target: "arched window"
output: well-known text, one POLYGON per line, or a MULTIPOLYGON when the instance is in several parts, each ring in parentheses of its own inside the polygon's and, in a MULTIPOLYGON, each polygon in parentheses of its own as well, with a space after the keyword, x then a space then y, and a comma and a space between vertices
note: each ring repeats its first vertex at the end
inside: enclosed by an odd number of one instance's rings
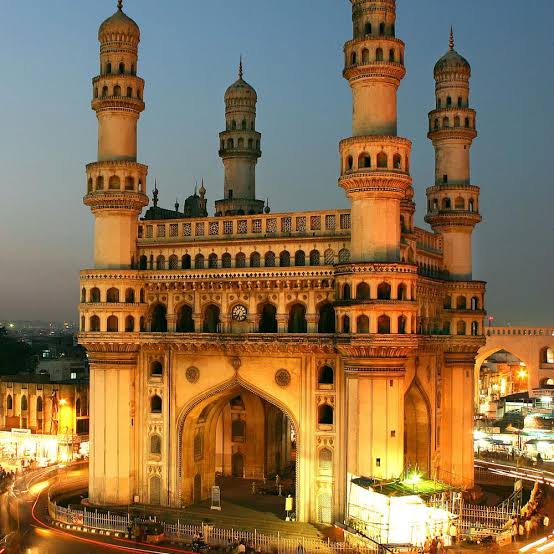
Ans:
POLYGON ((104 188, 104 180, 103 176, 98 176, 96 180, 96 190, 103 190, 104 188))
POLYGON ((442 208, 443 210, 447 210, 451 209, 451 202, 450 198, 443 198, 442 203, 442 208))
POLYGON ((347 171, 351 171, 353 168, 353 163, 354 165, 353 158, 351 155, 349 155, 346 160, 346 169, 347 171))
POLYGON ((393 168, 398 170, 402 169, 401 164, 402 166, 402 162, 401 155, 397 153, 393 157, 393 168))
POLYGON ((302 250, 298 250, 295 254, 295 266, 305 266, 306 259, 305 252, 302 250))
POLYGON ((217 268, 218 266, 218 258, 216 253, 211 253, 208 258, 208 268, 213 269, 217 268))
POLYGON ((204 269, 204 263, 205 265, 204 257, 202 254, 198 254, 195 258, 195 269, 204 269))
POLYGON ((444 117, 443 120, 443 128, 449 128, 450 124, 449 119, 448 117, 444 117))
POLYGON ((395 62, 396 60, 395 54, 395 50, 394 49, 390 49, 389 52, 389 61, 391 62, 395 62))
POLYGON ((473 321, 471 324, 471 332, 472 336, 478 336, 479 334, 479 324, 477 321, 473 321))
POLYGON ((98 316, 95 315, 90 318, 89 325, 89 331, 92 332, 100 332, 100 320, 98 316))
POLYGON ((376 60, 377 62, 381 62, 384 60, 384 56, 383 49, 381 48, 377 48, 376 51, 376 60))
POLYGON ((364 282, 357 284, 356 293, 356 299, 359 300, 369 300, 370 298, 370 288, 368 284, 364 282))
POLYGON ((467 301, 465 296, 458 296, 456 304, 456 309, 461 310, 466 310, 467 308, 467 301))
POLYGON ((175 270, 179 268, 179 260, 177 256, 173 254, 169 257, 168 262, 168 266, 170 270, 175 270))
POLYGON ((449 96, 448 96, 446 101, 446 105, 448 108, 452 106, 452 98, 449 96))
POLYGON ((357 59, 356 52, 352 52, 351 55, 351 65, 355 65, 357 63, 357 59))
POLYGON ((437 117, 434 121, 434 129, 437 130, 438 130, 440 125, 439 123, 439 119, 437 117))
POLYGON ((466 325, 465 321, 459 321, 457 324, 457 335, 466 335, 466 325))
POLYGON ((327 265, 334 265, 335 259, 335 254, 333 250, 331 249, 326 249, 324 253, 324 264, 327 265))
POLYGON ((350 320, 349 316, 346 316, 346 315, 342 317, 342 332, 346 334, 349 334, 350 332, 350 320))
POLYGON ((236 130, 237 129, 237 125, 236 120, 232 120, 231 124, 231 128, 232 130, 236 130))
POLYGON ((454 127, 460 127, 460 125, 461 121, 459 116, 455 116, 454 121, 454 127))
POLYGON ((118 97, 122 96, 121 95, 121 86, 119 85, 115 85, 113 91, 113 96, 118 97))
POLYGON ((244 140, 242 137, 238 139, 238 148, 243 149, 244 147, 244 140))
POLYGON ((130 315, 126 317, 125 322, 125 332, 134 332, 135 328, 135 321, 133 316, 130 315))
POLYGON ((369 50, 365 48, 362 51, 362 63, 366 64, 369 63, 369 50))
POLYGON ((127 97, 130 98, 132 97, 132 87, 127 87, 127 97))
POLYGON ((475 208, 474 207, 474 200, 472 199, 470 199, 468 203, 468 209, 470 212, 474 212, 475 208))
POLYGON ((151 376, 160 377, 163 375, 163 367, 162 363, 158 360, 151 362, 150 369, 150 374, 151 376))
POLYGON ((371 35, 372 33, 372 26, 370 22, 366 22, 364 27, 365 35, 371 35))
POLYGON ((279 257, 280 261, 280 267, 290 267, 290 253, 285 250, 280 253, 279 257))
POLYGON ((333 368, 327 365, 319 367, 318 376, 318 384, 323 385, 330 385, 334 384, 334 372, 333 368))
POLYGON ((319 312, 318 333, 335 333, 335 311, 331 303, 325 303, 320 307, 319 312))
POLYGON ((234 140, 231 138, 230 137, 227 141, 227 148, 229 149, 233 149, 234 147, 234 140))
POLYGON ((130 288, 127 288, 125 294, 125 302, 128 303, 135 303, 135 293, 134 289, 130 288))
POLYGON ((191 306, 184 304, 178 309, 177 313, 176 328, 176 332, 185 333, 191 333, 195 331, 195 326, 193 316, 193 310, 191 306))
POLYGON ((158 255, 156 259, 156 267, 158 270, 162 270, 166 269, 166 265, 165 256, 161 255, 158 255))
POLYGON ((304 305, 298 303, 291 306, 289 313, 288 328, 288 333, 307 333, 306 309, 304 305))
POLYGON ((390 300, 391 298, 391 285, 385 282, 383 282, 378 286, 377 293, 377 298, 380 300, 390 300))
POLYGON ((37 413, 39 413, 43 412, 43 398, 40 396, 38 396, 36 400, 36 409, 37 413))
POLYGON ((107 323, 107 332, 118 332, 119 323, 118 320, 117 316, 108 316, 107 323))
POLYGON ((161 455, 161 438, 159 435, 155 434, 150 436, 150 453, 156 455, 161 455))
POLYGON ((12 410, 13 408, 13 400, 11 395, 8 395, 6 400, 6 404, 7 410, 12 410))
POLYGON ((342 248, 344 249, 339 250, 338 256, 339 258, 339 263, 346 263, 350 262, 350 251, 347 249, 342 248))
POLYGON ((318 407, 318 423, 324 425, 332 425, 334 421, 334 411, 332 406, 328 404, 323 404, 318 407))
POLYGON ((444 300, 444 301, 443 305, 444 309, 451 309, 452 307, 452 299, 450 295, 447 295, 444 300))
POLYGON ((407 300, 407 286, 403 283, 402 283, 398 286, 397 295, 398 300, 407 300))
POLYGON ((120 180, 119 176, 111 176, 109 180, 109 182, 108 186, 110 190, 119 190, 120 188, 120 180))
POLYGON ((235 267, 238 268, 245 268, 246 266, 246 255, 241 252, 236 255, 235 262, 235 267))
POLYGON ((322 448, 319 453, 319 470, 320 474, 331 475, 333 470, 333 455, 331 450, 327 448, 322 448))
POLYGON ((147 270, 148 264, 148 259, 146 255, 141 255, 139 261, 139 269, 142 270, 147 270))
POLYGON ((385 33, 385 24, 386 23, 382 22, 379 27, 379 33, 380 35, 384 35, 385 33))
POLYGON ((277 310, 275 306, 269 303, 267 303, 262 306, 260 317, 259 326, 259 333, 277 333, 278 327, 276 316, 277 310))
POLYGON ((465 202, 463 198, 461 197, 457 197, 454 202, 454 205, 455 209, 460 210, 464 210, 465 208, 465 202))
POLYGON ((343 300, 351 300, 351 288, 349 284, 345 284, 343 288, 342 297, 343 300))
POLYGON ((151 321, 151 332, 156 333, 167 332, 167 311, 165 305, 159 303, 154 306, 152 310, 151 321))
POLYGON ((380 168, 387 168, 388 166, 388 158, 386 153, 384 152, 380 152, 377 156, 377 167, 380 168))
POLYGON ((250 267, 260 267, 261 265, 261 257, 259 253, 257 252, 253 252, 250 256, 250 267))
POLYGON ((471 118, 467 117, 465 119, 465 128, 470 128, 470 119, 471 118))
POLYGON ((108 96, 108 88, 107 86, 103 86, 102 91, 102 97, 104 98, 108 96))
POLYGON ((220 332, 220 308, 213 304, 211 304, 206 307, 204 311, 203 326, 203 333, 216 333, 220 332))
POLYGON ((546 347, 541 350, 541 363, 548 364, 554 364, 554 351, 551 347, 546 347))
POLYGON ((364 315, 359 315, 361 316, 358 316, 356 321, 357 329, 357 333, 360 334, 368 334, 370 329, 369 328, 370 324, 369 319, 368 317, 364 315))
POLYGON ((109 288, 107 292, 106 301, 109 303, 119 303, 119 290, 116 288, 109 288))
POLYGON ((156 395, 155 395, 151 397, 150 404, 150 408, 151 413, 162 413, 162 400, 160 396, 156 395))
POLYGON ((241 419, 234 419, 232 422, 232 442, 243 442, 246 436, 246 422, 241 419))
POLYGON ((401 334, 406 334, 407 324, 407 318, 404 316, 399 316, 398 321, 398 333, 401 334))
POLYGON ((265 254, 265 258, 264 261, 265 267, 275 267, 275 256, 274 252, 270 251, 269 251, 265 254))
POLYGON ((112 66, 110 62, 109 61, 106 65, 106 74, 111 74, 112 72, 112 66))
POLYGON ((381 315, 378 319, 377 332, 380 334, 390 334, 391 330, 390 325, 390 317, 386 315, 381 315))
POLYGON ((187 269, 191 269, 191 256, 188 254, 186 254, 182 256, 181 261, 181 268, 187 270, 187 269))
POLYGON ((119 65, 119 73, 121 74, 125 74, 125 65, 122 61, 119 65))
POLYGON ((91 178, 89 178, 87 184, 87 192, 91 193, 93 190, 93 179, 91 178))
POLYGON ((76 413, 76 417, 81 417, 81 402, 80 398, 77 398, 75 408, 76 413))
POLYGON ((316 266, 320 265, 320 252, 317 250, 312 250, 309 255, 310 261, 310 266, 316 266))
POLYGON ((243 119, 241 123, 241 129, 243 130, 247 130, 247 123, 245 119, 243 119))
POLYGON ((26 395, 23 395, 21 398, 21 411, 27 411, 28 409, 28 403, 26 395))
POLYGON ((232 259, 230 254, 228 253, 224 253, 222 256, 222 268, 231 268, 232 264, 232 259))
POLYGON ((144 316, 141 316, 140 319, 139 324, 139 328, 140 332, 145 332, 146 330, 146 325, 144 316))
POLYGON ((474 311, 479 310, 479 298, 477 297, 472 297, 471 300, 471 309, 474 311))

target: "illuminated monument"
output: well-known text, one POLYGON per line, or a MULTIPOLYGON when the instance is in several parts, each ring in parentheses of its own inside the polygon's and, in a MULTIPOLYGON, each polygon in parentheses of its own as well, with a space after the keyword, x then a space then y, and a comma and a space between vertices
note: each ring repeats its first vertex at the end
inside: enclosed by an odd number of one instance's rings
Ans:
POLYGON ((340 142, 340 185, 350 201, 352 209, 272 214, 255 193, 255 166, 261 154, 261 137, 255 126, 257 95, 241 74, 226 92, 225 130, 220 135, 220 155, 225 166, 224 195, 216 204, 216 216, 207 217, 205 186, 186 200, 184 210, 159 208, 156 187, 153 206, 139 219, 147 202, 147 167, 137 162, 137 123, 144 108, 142 79, 137 76, 140 30, 121 8, 99 28, 101 74, 93 80, 93 103, 99 122, 98 161, 87 166, 87 192, 84 200, 95 216, 95 267, 81 272, 81 342, 88 351, 91 370, 91 425, 90 498, 94 503, 126 505, 134 501, 182 507, 208 497, 217 472, 239 478, 260 478, 278 473, 295 482, 298 520, 329 523, 343 516, 350 475, 381 479, 396 478, 413 469, 466 488, 473 485, 473 368, 475 355, 482 344, 485 284, 471 277, 471 233, 479 217, 478 189, 469 182, 469 150, 475 134, 475 112, 469 108, 469 65, 452 47, 435 67, 437 107, 430 115, 430 137, 437 151, 435 183, 428 190, 427 218, 434 232, 415 227, 409 140, 397 136, 397 91, 404 74, 404 43, 395 36, 395 0, 352 0, 353 38, 345 44, 345 74, 353 93, 352 136, 340 142))

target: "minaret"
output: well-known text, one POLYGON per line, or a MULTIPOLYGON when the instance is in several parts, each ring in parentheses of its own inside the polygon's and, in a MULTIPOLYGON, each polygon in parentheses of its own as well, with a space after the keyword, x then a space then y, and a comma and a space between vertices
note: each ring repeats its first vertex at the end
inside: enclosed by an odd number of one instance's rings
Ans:
POLYGON ((340 142, 341 166, 341 176, 339 182, 351 201, 351 253, 353 262, 396 262, 400 260, 400 232, 401 201, 406 199, 411 183, 409 168, 411 141, 397 136, 397 92, 401 81, 405 75, 404 60, 404 43, 395 37, 396 6, 394 0, 351 0, 353 7, 353 39, 344 46, 345 60, 344 77, 349 81, 353 98, 352 137, 340 142))
POLYGON ((472 233, 475 227, 481 220, 479 213, 479 187, 470 185, 470 149, 476 136, 476 112, 469 107, 469 99, 471 70, 470 63, 454 50, 454 36, 451 30, 449 51, 436 63, 434 70, 436 85, 436 109, 429 113, 429 136, 435 149, 435 184, 427 189, 428 207, 426 220, 434 230, 443 236, 444 268, 452 280, 472 280, 472 233))
POLYGON ((98 35, 100 46, 100 75, 93 79, 93 92, 92 109, 96 112, 98 121, 98 161, 87 166, 87 194, 84 198, 84 203, 91 208, 95 218, 95 245, 94 262, 96 268, 131 268, 135 262, 138 217, 143 207, 147 205, 146 186, 147 166, 137 163, 137 124, 141 113, 145 107, 143 100, 144 80, 136 76, 140 33, 138 25, 123 12, 122 0, 119 0, 117 12, 101 24, 98 35))
POLYGON ((255 174, 257 161, 261 156, 260 144, 261 136, 255 129, 257 94, 253 87, 243 80, 243 67, 241 58, 239 66, 238 80, 229 87, 225 94, 226 118, 226 130, 220 133, 220 147, 219 154, 223 161, 225 171, 224 184, 224 199, 215 201, 216 215, 259 214, 263 213, 264 201, 256 199, 255 182, 255 174))

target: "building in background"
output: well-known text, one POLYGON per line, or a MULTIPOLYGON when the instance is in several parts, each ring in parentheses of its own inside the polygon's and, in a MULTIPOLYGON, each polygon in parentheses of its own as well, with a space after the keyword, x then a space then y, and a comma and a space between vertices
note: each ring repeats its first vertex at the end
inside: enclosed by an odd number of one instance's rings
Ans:
POLYGON ((297 519, 328 524, 345 517, 351 478, 391 481, 416 472, 462 488, 473 486, 473 366, 483 338, 485 284, 472 278, 471 236, 479 215, 479 188, 470 183, 470 149, 476 134, 476 114, 469 100, 470 65, 451 44, 434 69, 436 92, 429 118, 429 135, 436 152, 436 172, 428 191, 427 219, 433 230, 415 228, 410 141, 397 135, 397 90, 405 74, 403 42, 397 37, 395 0, 352 0, 353 36, 344 46, 344 75, 353 92, 352 136, 340 142, 340 185, 350 201, 350 208, 273 214, 256 193, 255 168, 262 154, 261 136, 256 126, 257 93, 245 80, 241 64, 237 80, 225 91, 225 117, 218 150, 226 170, 222 197, 215 202, 215 216, 208 216, 205 186, 186 201, 184 211, 160 209, 157 186, 152 207, 139 219, 147 203, 147 167, 137 161, 137 129, 144 102, 145 81, 138 74, 140 28, 120 8, 99 27, 100 74, 92 80, 92 107, 98 118, 98 160, 88 165, 84 202, 95 216, 94 267, 81 271, 80 342, 87 350, 91 374, 91 443, 89 496, 92 503, 125 505, 133 501, 182 507, 208 498, 217 472, 237 478, 263 478, 278 474, 287 477, 295 493, 297 519))

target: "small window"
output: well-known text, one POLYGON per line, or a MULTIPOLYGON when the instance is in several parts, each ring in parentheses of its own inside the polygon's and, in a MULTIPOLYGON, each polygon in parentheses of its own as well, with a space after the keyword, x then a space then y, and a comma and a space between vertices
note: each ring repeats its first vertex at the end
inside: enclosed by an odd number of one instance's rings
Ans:
POLYGON ((324 425, 332 425, 334 422, 334 412, 333 407, 328 404, 321 404, 318 409, 318 423, 324 425))
POLYGON ((152 435, 150 439, 150 453, 153 454, 157 455, 161 455, 161 437, 158 435, 152 435))
POLYGON ((159 361, 153 361, 151 365, 151 371, 150 369, 151 376, 162 376, 163 374, 163 366, 161 362, 159 361))
POLYGON ((151 397, 150 406, 151 404, 151 413, 162 413, 162 400, 160 396, 156 395, 155 395, 151 397))
POLYGON ((327 365, 323 365, 319 370, 318 379, 318 384, 323 385, 332 385, 334 382, 334 373, 333 368, 327 365))

